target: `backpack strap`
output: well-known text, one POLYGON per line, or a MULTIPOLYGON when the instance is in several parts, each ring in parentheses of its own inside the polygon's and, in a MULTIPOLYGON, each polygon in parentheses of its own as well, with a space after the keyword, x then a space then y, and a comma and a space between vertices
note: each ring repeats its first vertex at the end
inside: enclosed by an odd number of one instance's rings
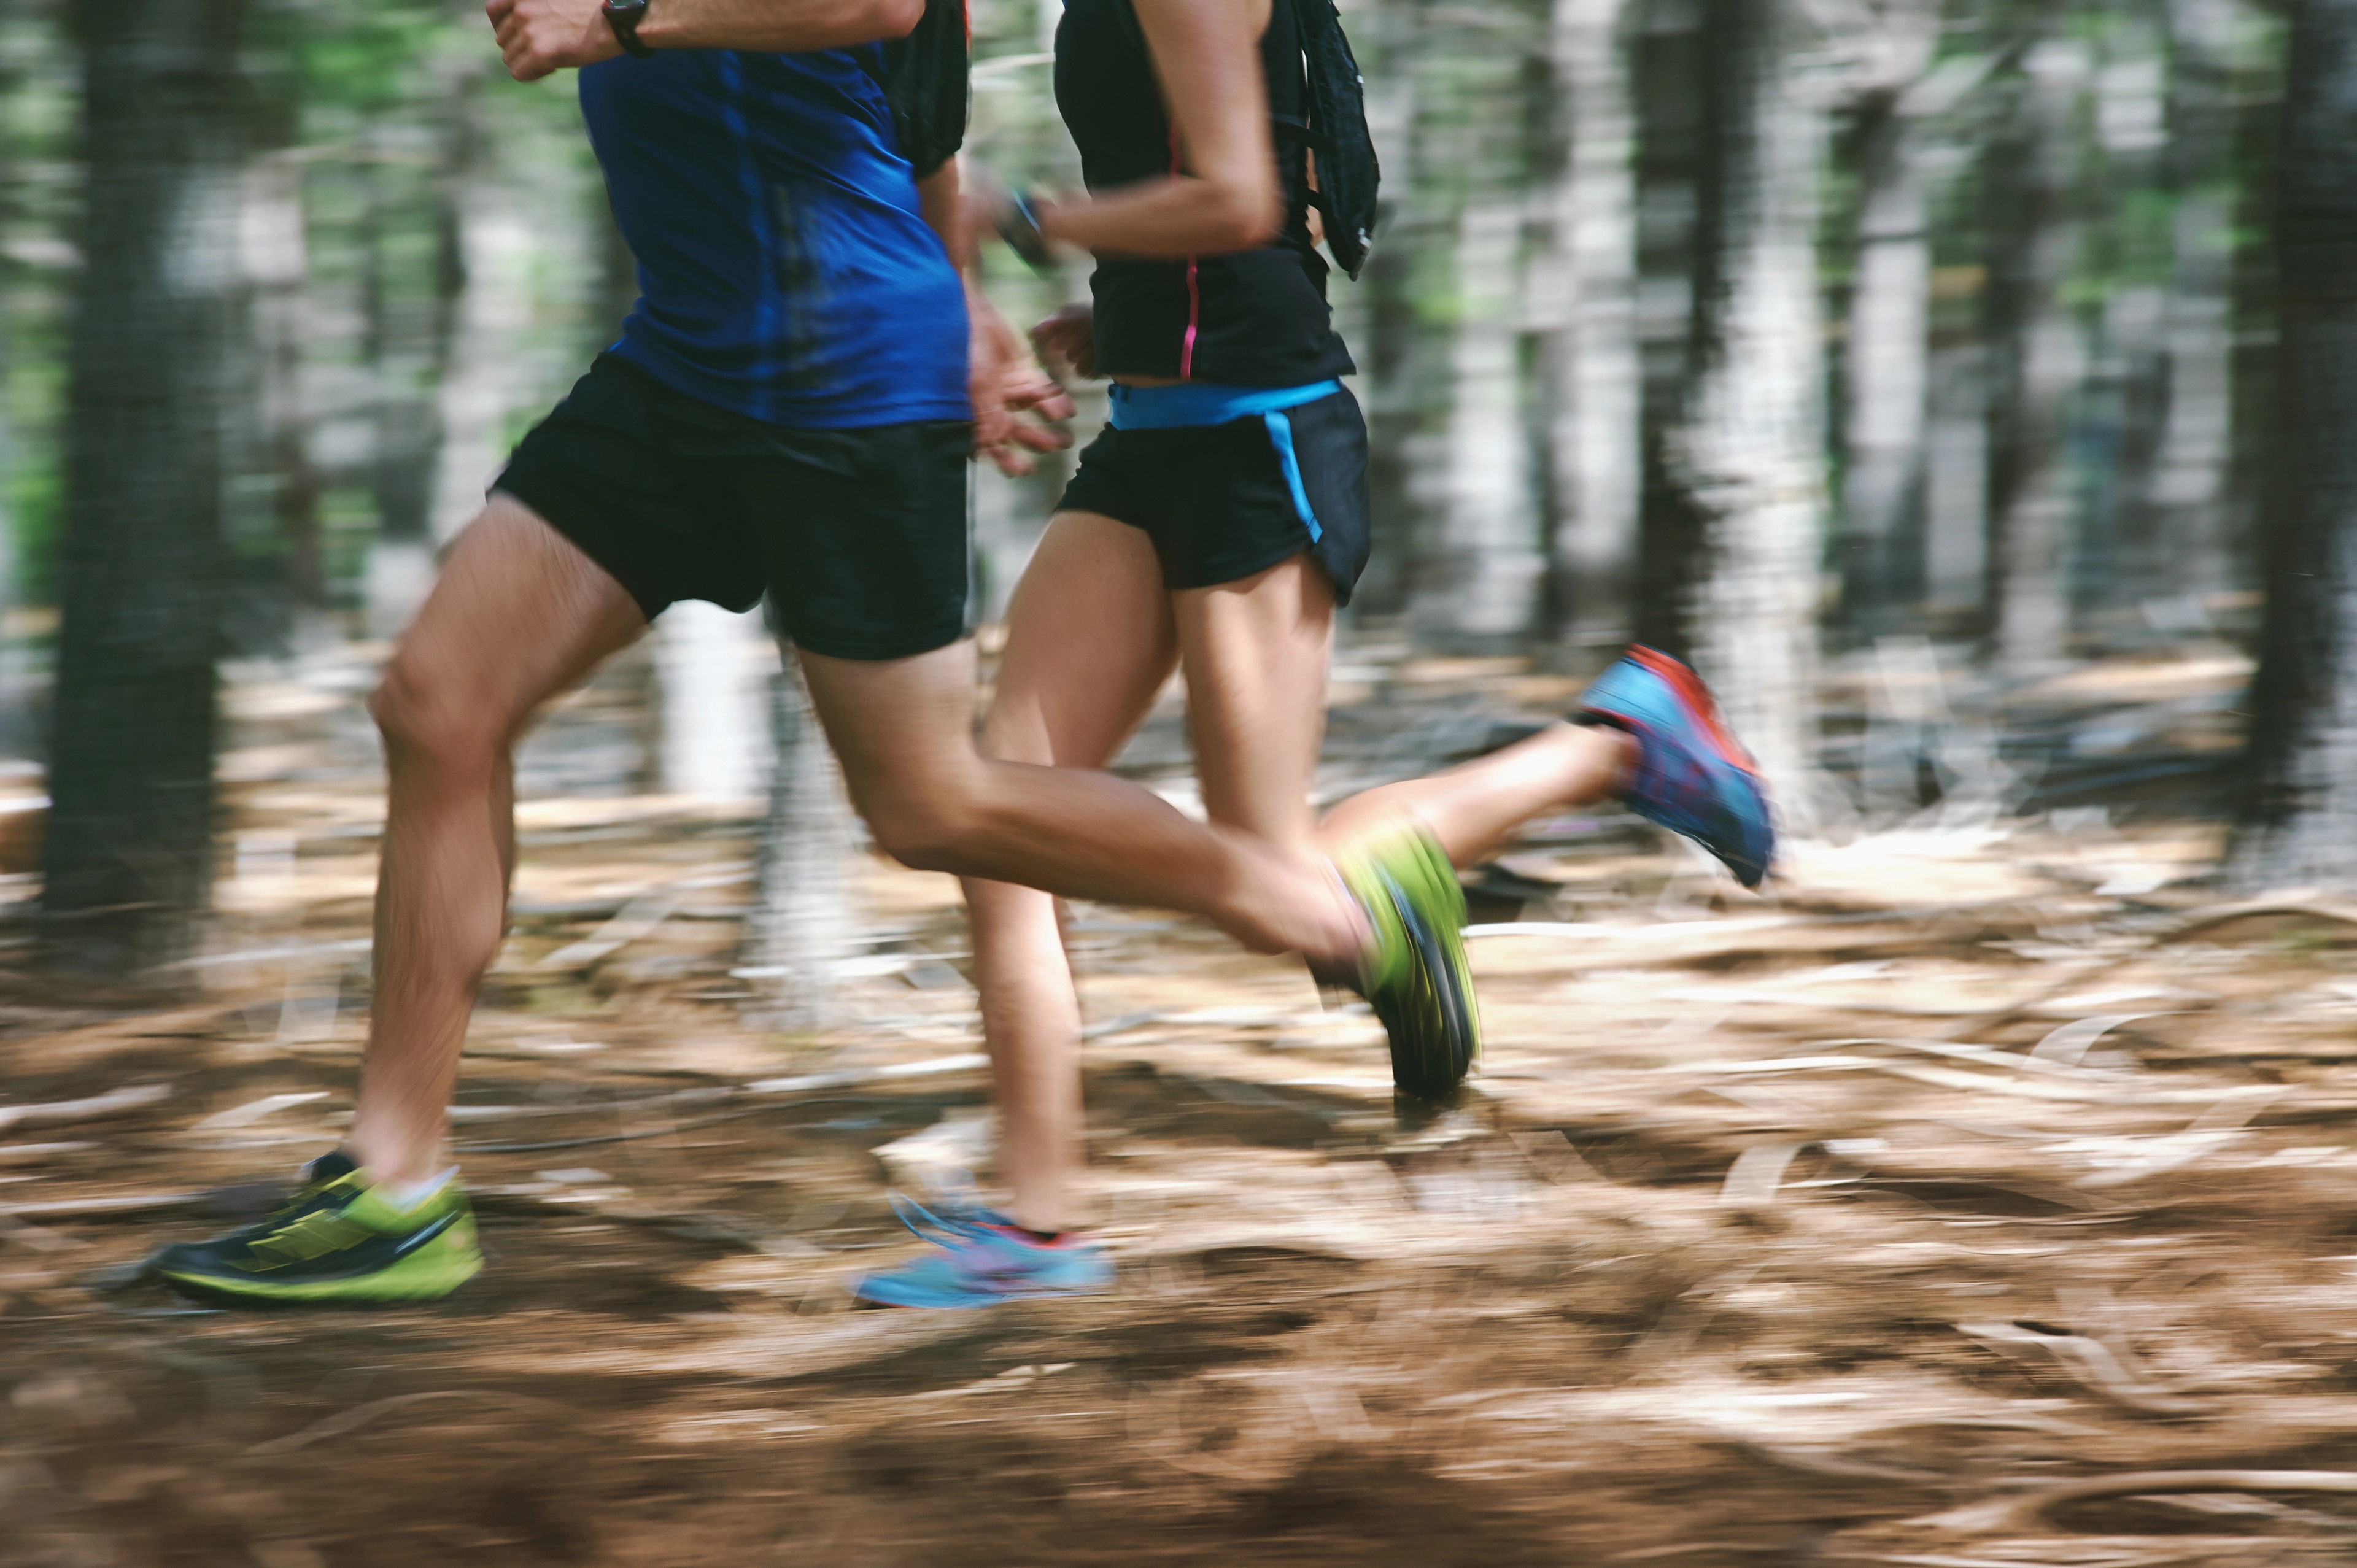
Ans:
POLYGON ((1307 117, 1272 116, 1272 131, 1280 140, 1308 149, 1315 165, 1316 187, 1311 189, 1297 159, 1285 160, 1288 201, 1316 209, 1321 215, 1328 248, 1351 278, 1359 277, 1372 242, 1380 175, 1379 162, 1365 121, 1362 81, 1333 0, 1273 0, 1290 6, 1303 53, 1307 117))
POLYGON ((916 27, 906 37, 885 43, 886 87, 902 154, 909 158, 920 180, 938 171, 962 146, 969 116, 971 98, 970 70, 971 27, 965 0, 929 0, 916 27))

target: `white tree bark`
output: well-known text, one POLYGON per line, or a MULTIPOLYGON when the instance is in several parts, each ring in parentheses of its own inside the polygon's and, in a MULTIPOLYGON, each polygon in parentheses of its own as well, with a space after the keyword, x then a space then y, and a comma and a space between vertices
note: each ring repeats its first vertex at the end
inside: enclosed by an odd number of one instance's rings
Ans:
POLYGON ((759 610, 738 615, 705 602, 690 600, 673 606, 658 619, 653 628, 660 710, 660 774, 664 792, 708 801, 746 801, 758 797, 770 699, 767 677, 774 663, 759 610))
POLYGON ((1476 199, 1468 202, 1461 218, 1455 265, 1461 315, 1448 353, 1453 395, 1444 439, 1439 537, 1422 553, 1424 567, 1411 601, 1411 618, 1419 632, 1444 643, 1504 647, 1529 631, 1534 621, 1543 567, 1530 492, 1519 351, 1519 294, 1523 209, 1517 201, 1476 199))
POLYGON ((2064 446, 2070 400, 2083 378, 2087 356, 2083 331, 2062 295, 2077 261, 2081 239, 2077 186, 2081 168, 2077 109, 2092 71, 2087 48, 2076 40, 2047 39, 2029 50, 2023 61, 2032 147, 2024 193, 2035 211, 2028 245, 2016 401, 2018 476, 2002 518, 2001 592, 1996 643, 2000 661, 2014 675, 2030 675, 2061 664, 2066 656, 2069 617, 2066 575, 2073 508, 2064 446))
POLYGON ((1760 30, 1744 49, 1740 90, 1729 92, 1731 124, 1724 129, 1720 285, 1712 356, 1691 402, 1679 456, 1695 498, 1709 521, 1706 564, 1692 615, 1696 661, 1717 693, 1734 730, 1759 760, 1791 831, 1805 833, 1814 827, 1816 617, 1824 534, 1823 317, 1817 281, 1817 228, 1826 148, 1828 68, 1803 53, 1797 5, 1763 3, 1745 25, 1760 30))
POLYGON ((1641 371, 1637 320, 1635 124, 1630 95, 1628 42, 1622 32, 1628 0, 1555 0, 1550 35, 1551 77, 1567 124, 1563 165, 1547 198, 1549 247, 1534 262, 1530 282, 1533 326, 1544 334, 1543 368, 1548 466, 1555 510, 1549 542, 1566 638, 1576 645, 1605 645, 1625 640, 1636 564, 1641 496, 1641 371))
MULTIPOLYGON (((508 456, 506 420, 525 392, 523 333, 533 317, 531 272, 534 248, 533 213, 499 177, 487 135, 465 122, 452 133, 463 139, 454 177, 460 268, 465 281, 455 306, 449 359, 443 371, 438 398, 442 439, 437 449, 431 516, 436 543, 447 542, 481 510, 485 490, 508 456)), ((453 112, 463 117, 479 115, 471 91, 453 95, 453 112)))
POLYGON ((1850 585, 1868 619, 1889 608, 1900 589, 1897 553, 1919 496, 1924 462, 1931 255, 1925 183, 1906 119, 1893 113, 1881 127, 1868 160, 1847 342, 1848 407, 1844 506, 1851 554, 1850 585))
POLYGON ((1986 603, 1988 559, 1987 490, 1986 352, 1977 342, 1939 348, 1931 357, 1931 388, 1926 434, 1925 575, 1927 607, 1936 623, 1975 624, 1986 603))
POLYGON ((304 164, 280 148, 253 158, 245 167, 240 210, 239 249, 247 287, 248 332, 244 349, 252 373, 250 449, 241 456, 253 470, 270 475, 276 486, 271 502, 287 553, 289 591, 297 598, 316 595, 324 585, 317 510, 319 482, 308 453, 317 391, 306 386, 304 346, 309 335, 306 294, 308 263, 303 197, 304 164))
POLYGON ((851 906, 851 876, 856 843, 856 829, 835 764, 789 649, 782 664, 770 678, 770 726, 775 757, 759 853, 756 901, 743 955, 765 997, 769 1026, 793 1035, 821 1031, 840 1020, 834 992, 840 963, 850 952, 858 931, 851 906))
POLYGON ((1937 35, 1937 6, 1911 0, 1884 7, 1873 42, 1861 173, 1864 190, 1856 234, 1857 263, 1846 339, 1847 415, 1845 433, 1844 553, 1848 606, 1854 621, 1876 625, 1921 585, 1909 531, 1919 519, 1925 472, 1931 270, 1930 188, 1917 105, 1906 91, 1928 68, 1937 35))
POLYGON ((2177 200, 2173 220, 2174 274, 2168 307, 2169 404, 2152 489, 2161 548, 2179 574, 2180 591, 2199 597, 2226 587, 2231 554, 2225 534, 2225 507, 2232 456, 2232 311, 2233 245, 2232 56, 2242 8, 2234 0, 2170 0, 2170 151, 2177 200))

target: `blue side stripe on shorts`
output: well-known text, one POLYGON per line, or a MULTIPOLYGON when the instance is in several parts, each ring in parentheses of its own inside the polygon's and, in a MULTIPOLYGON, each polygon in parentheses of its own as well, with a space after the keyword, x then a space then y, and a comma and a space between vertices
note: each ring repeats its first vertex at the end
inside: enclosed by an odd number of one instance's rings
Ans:
POLYGON ((1196 382, 1151 387, 1134 387, 1116 382, 1109 386, 1111 427, 1120 430, 1189 428, 1213 426, 1256 416, 1264 420, 1299 519, 1314 544, 1322 538, 1322 530, 1308 496, 1286 411, 1337 394, 1343 389, 1338 380, 1286 388, 1250 388, 1196 382))
POLYGON ((1322 531, 1307 493, 1297 456, 1289 418, 1281 411, 1270 411, 1264 417, 1298 517, 1308 530, 1312 544, 1322 538, 1322 531))
POLYGON ((1109 424, 1115 429, 1162 429, 1213 426, 1306 404, 1341 392, 1340 381, 1329 381, 1284 388, 1235 387, 1200 382, 1186 382, 1165 386, 1134 387, 1116 382, 1110 385, 1109 424))

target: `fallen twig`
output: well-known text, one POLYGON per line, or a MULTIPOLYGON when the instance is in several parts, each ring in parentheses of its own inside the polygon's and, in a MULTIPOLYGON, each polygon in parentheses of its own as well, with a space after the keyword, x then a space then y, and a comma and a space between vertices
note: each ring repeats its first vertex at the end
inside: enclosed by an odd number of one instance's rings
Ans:
MULTIPOLYGON (((2135 1087, 2136 1080, 2116 1075, 2102 1075, 2007 1057, 2003 1064, 2033 1072, 2062 1072, 2079 1081, 2024 1080, 1921 1064, 1849 1056, 1809 1056, 1802 1057, 1683 1064, 1661 1070, 1695 1074, 1824 1071, 1876 1071, 1943 1088, 2059 1101, 2102 1104, 2215 1103, 2222 1101, 2280 1096, 2279 1085, 2247 1085, 2221 1089, 2150 1090, 2135 1087)), ((1941 1042, 1878 1040, 1831 1044, 1868 1043, 1920 1049, 1936 1047, 1941 1042)))
POLYGON ((190 1132, 226 1130, 244 1126, 281 1110, 327 1098, 328 1090, 271 1094, 208 1117, 192 1125, 190 1132))
POLYGON ((85 1142, 59 1142, 0 1145, 0 1166, 41 1163, 59 1156, 86 1151, 98 1145, 85 1142))
POLYGON ((586 967, 652 933, 680 909, 692 891, 737 885, 751 879, 752 872, 748 868, 689 878, 630 900, 610 918, 585 939, 556 949, 538 961, 534 968, 544 970, 586 967))
POLYGON ((2320 1471, 2185 1470, 2138 1472, 2071 1481, 2037 1487, 2016 1496, 1990 1500, 1913 1520, 1910 1523, 1959 1531, 1994 1531, 2029 1527, 2056 1509, 2112 1498, 2178 1493, 2303 1492, 2357 1494, 2357 1473, 2320 1471))
POLYGON ((742 1085, 743 1092, 754 1094, 785 1094, 974 1070, 987 1067, 989 1058, 978 1052, 866 1069, 848 1069, 758 1080, 742 1085))
POLYGON ((1804 1145, 1800 1143, 1771 1143, 1746 1148, 1734 1161, 1724 1178, 1718 1200, 1723 1206, 1758 1206, 1771 1202, 1784 1173, 1793 1157, 1804 1145))
POLYGON ((432 1401, 452 1399, 477 1399, 573 1418, 578 1413, 565 1406, 528 1396, 482 1390, 441 1390, 394 1396, 338 1412, 293 1434, 258 1444, 244 1451, 247 1457, 271 1456, 294 1452, 318 1441, 348 1434, 395 1410, 432 1401))
POLYGON ((2029 1348, 2049 1352, 2078 1382, 2130 1409, 2156 1415, 2196 1414, 2207 1407, 2201 1402, 2167 1392, 2147 1382, 2109 1347, 2087 1336, 2044 1332, 2014 1323, 1958 1323, 1959 1331, 1987 1343, 2011 1349, 2029 1348))
POLYGON ((189 1191, 172 1193, 61 1200, 0 1207, 0 1219, 59 1219, 124 1217, 180 1209, 203 1202, 206 1193, 189 1191))
POLYGON ((137 1085, 80 1100, 0 1108, 0 1132, 15 1128, 61 1124, 96 1120, 162 1101, 172 1093, 167 1085, 137 1085))

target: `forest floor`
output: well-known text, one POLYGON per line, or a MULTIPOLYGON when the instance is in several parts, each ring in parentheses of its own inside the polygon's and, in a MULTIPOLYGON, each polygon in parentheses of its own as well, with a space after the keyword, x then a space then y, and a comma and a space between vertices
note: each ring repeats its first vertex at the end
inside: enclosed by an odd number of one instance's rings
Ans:
MULTIPOLYGON (((1835 824, 1756 899, 1614 811, 1554 821, 1474 883, 1486 1058, 1456 1108, 1395 1107, 1377 1028, 1361 1010, 1323 1009, 1303 973, 1181 920, 1082 908, 1073 923, 1089 1018, 1090 1205, 1120 1269, 1110 1295, 970 1313, 852 1311, 845 1277, 912 1250, 886 1208, 886 1185, 989 1155, 954 886, 866 860, 857 887, 863 948, 825 1036, 788 1041, 768 1030, 737 953, 756 817, 632 792, 644 680, 626 665, 555 718, 527 757, 516 920, 471 1034, 456 1126, 492 1266, 447 1303, 371 1315, 202 1312, 135 1279, 147 1251, 258 1211, 294 1163, 331 1147, 350 1107, 363 1010, 379 777, 359 703, 368 659, 348 649, 240 675, 228 779, 236 842, 201 993, 167 1012, 74 1007, 10 945, 0 968, 0 1565, 835 1564, 1578 1564, 2268 1565, 2347 1561, 2356 1544, 2357 911, 2307 894, 2234 903, 2208 883, 2242 666, 2217 653, 2115 660, 1985 707, 1907 695, 1903 657, 1836 671, 1854 822, 1835 824)), ((1570 684, 1497 661, 1401 661, 1345 660, 1328 788, 1418 768, 1565 702, 1570 684)), ((1131 753, 1135 771, 1167 777, 1181 755, 1169 711, 1131 753)))

